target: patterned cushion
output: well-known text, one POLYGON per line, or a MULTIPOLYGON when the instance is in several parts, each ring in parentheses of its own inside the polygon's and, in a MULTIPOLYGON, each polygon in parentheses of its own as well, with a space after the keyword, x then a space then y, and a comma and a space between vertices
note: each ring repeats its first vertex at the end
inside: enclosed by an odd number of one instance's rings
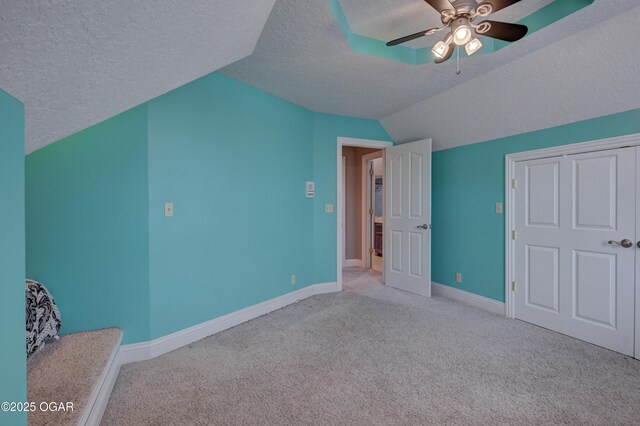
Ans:
POLYGON ((29 357, 43 347, 47 339, 57 337, 61 324, 61 317, 60 312, 53 298, 48 290, 41 283, 31 280, 26 280, 26 344, 27 356, 29 357))

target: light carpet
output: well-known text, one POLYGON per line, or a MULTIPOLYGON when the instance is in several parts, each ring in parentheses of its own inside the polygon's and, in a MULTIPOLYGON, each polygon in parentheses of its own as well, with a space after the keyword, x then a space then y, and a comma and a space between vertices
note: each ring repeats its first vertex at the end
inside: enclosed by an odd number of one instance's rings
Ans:
POLYGON ((422 298, 380 285, 380 275, 365 271, 345 271, 345 292, 313 297, 149 361, 123 366, 103 420, 104 425, 235 424, 362 424, 637 424, 640 418, 640 362, 623 355, 516 320, 509 319, 443 298, 422 298))
POLYGON ((110 357, 119 341, 122 330, 115 328, 98 330, 62 335, 58 341, 50 341, 38 352, 32 356, 27 364, 28 401, 35 402, 37 409, 28 413, 28 422, 29 426, 48 425, 73 425, 77 424, 99 379, 106 367, 110 357), (50 411, 49 406, 41 410, 40 403, 64 403, 73 402, 73 410, 65 411, 50 411))
POLYGON ((364 269, 356 267, 343 268, 343 290, 353 292, 357 292, 371 288, 375 288, 383 284, 382 279, 382 273, 373 269, 364 269))

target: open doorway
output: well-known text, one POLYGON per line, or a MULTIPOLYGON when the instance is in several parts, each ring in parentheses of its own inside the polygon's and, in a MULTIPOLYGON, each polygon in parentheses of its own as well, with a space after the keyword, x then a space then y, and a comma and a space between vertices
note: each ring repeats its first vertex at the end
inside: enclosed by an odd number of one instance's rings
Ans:
POLYGON ((340 144, 339 140, 338 151, 341 165, 338 175, 339 192, 343 195, 338 198, 339 228, 341 232, 340 257, 338 265, 339 283, 344 290, 355 291, 382 285, 384 281, 384 245, 383 241, 384 219, 384 148, 392 143, 365 140, 363 144, 352 145, 348 143, 340 144), (373 142, 372 146, 365 145, 366 142, 373 142))
POLYGON ((361 186, 362 192, 362 240, 363 268, 368 269, 372 269, 380 273, 383 273, 383 264, 384 246, 383 242, 384 218, 384 153, 381 149, 371 153, 363 155, 361 160, 362 166, 362 182, 361 186))
POLYGON ((350 237, 347 228, 347 191, 343 177, 347 177, 348 162, 346 152, 343 147, 369 148, 373 151, 382 149, 385 169, 382 194, 383 204, 382 226, 384 238, 382 243, 384 264, 381 277, 384 284, 417 295, 431 297, 431 163, 432 141, 427 139, 395 145, 390 142, 374 141, 337 137, 337 207, 336 211, 337 247, 337 289, 343 290, 343 265, 361 264, 360 271, 371 273, 364 266, 363 258, 348 259, 348 244, 350 237))

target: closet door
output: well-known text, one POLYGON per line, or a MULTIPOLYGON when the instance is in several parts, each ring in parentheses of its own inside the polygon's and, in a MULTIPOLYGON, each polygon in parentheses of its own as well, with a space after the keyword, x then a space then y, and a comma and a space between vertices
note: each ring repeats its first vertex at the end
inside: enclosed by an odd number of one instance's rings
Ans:
POLYGON ((517 318, 605 347, 630 355, 634 354, 635 316, 635 261, 638 249, 636 245, 636 148, 623 148, 519 163, 516 168, 518 182, 522 182, 516 192, 516 279, 515 310, 517 318))
POLYGON ((640 146, 635 147, 636 169, 635 183, 636 187, 636 208, 635 210, 636 216, 635 255, 636 274, 635 297, 635 352, 634 357, 640 360, 640 285, 637 283, 640 282, 640 146))

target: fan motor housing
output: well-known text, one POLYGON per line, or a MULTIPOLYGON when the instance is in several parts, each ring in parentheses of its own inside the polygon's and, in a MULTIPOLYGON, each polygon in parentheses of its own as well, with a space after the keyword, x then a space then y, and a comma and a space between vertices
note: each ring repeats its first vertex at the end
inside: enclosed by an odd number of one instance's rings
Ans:
POLYGON ((456 10, 452 11, 448 10, 442 11, 441 19, 443 24, 447 25, 453 20, 462 17, 470 17, 477 6, 476 1, 470 0, 456 0, 451 2, 456 10))

